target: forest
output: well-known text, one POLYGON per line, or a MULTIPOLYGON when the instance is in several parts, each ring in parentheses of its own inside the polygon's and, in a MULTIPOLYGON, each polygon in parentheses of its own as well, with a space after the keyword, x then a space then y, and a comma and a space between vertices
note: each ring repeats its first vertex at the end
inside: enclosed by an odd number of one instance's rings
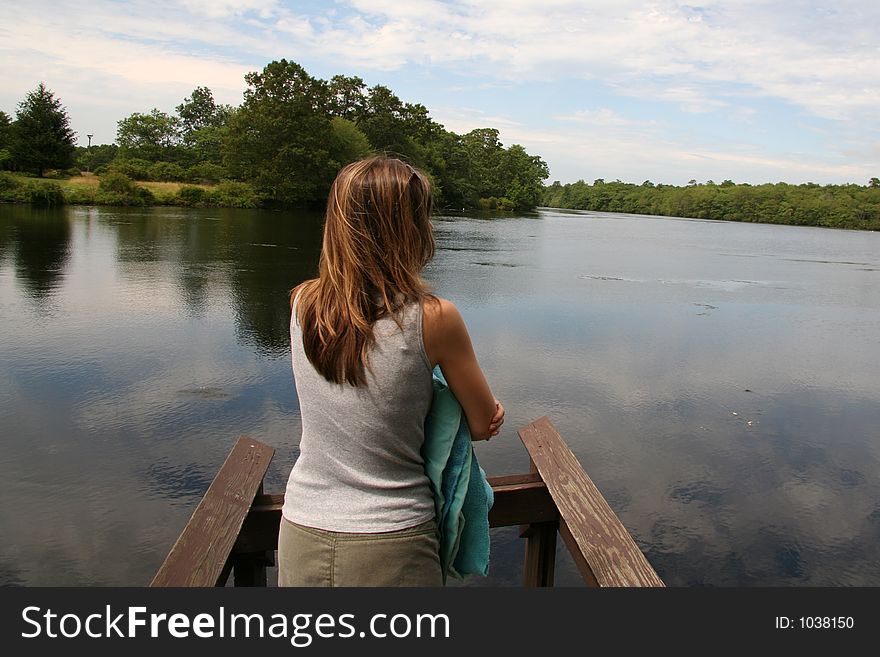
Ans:
POLYGON ((155 108, 118 120, 115 143, 79 146, 65 107, 42 82, 20 103, 14 119, 0 110, 0 201, 30 202, 37 205, 77 204, 218 206, 235 207, 287 206, 316 207, 322 205, 335 173, 347 163, 376 152, 399 156, 424 170, 432 180, 437 208, 529 211, 537 206, 734 221, 880 230, 880 178, 871 178, 866 185, 850 184, 834 185, 771 183, 757 185, 690 181, 686 186, 597 180, 543 185, 549 174, 546 162, 517 144, 504 147, 495 128, 479 128, 459 136, 432 119, 426 106, 402 101, 392 90, 379 84, 369 88, 361 78, 337 75, 328 80, 312 77, 297 63, 281 59, 247 75, 243 103, 237 107, 217 103, 209 87, 197 87, 170 114, 155 108))
POLYGON ((480 128, 459 136, 432 119, 426 106, 402 101, 391 89, 381 85, 368 87, 361 78, 336 75, 327 81, 311 76, 297 63, 281 59, 245 76, 246 88, 241 106, 219 105, 208 87, 197 87, 171 114, 155 108, 132 114, 118 121, 115 143, 78 146, 65 107, 42 82, 20 103, 15 119, 0 111, 0 170, 43 178, 48 176, 70 183, 83 172, 92 173, 95 184, 43 184, 0 172, 0 199, 45 204, 67 203, 218 205, 253 207, 258 205, 313 206, 322 204, 336 171, 349 162, 377 152, 398 156, 424 170, 432 180, 438 208, 528 210, 539 204, 548 170, 545 161, 516 144, 504 147, 495 128, 480 128), (135 181, 177 183, 173 196, 135 181))
POLYGON ((835 185, 802 184, 798 185, 782 183, 757 185, 739 184, 726 180, 718 184, 712 181, 701 183, 692 180, 685 187, 646 182, 639 185, 619 181, 609 182, 599 179, 590 184, 582 180, 564 185, 557 181, 545 188, 541 204, 550 207, 597 211, 657 215, 731 221, 874 230, 880 230, 880 178, 871 178, 866 186, 853 184, 835 185))

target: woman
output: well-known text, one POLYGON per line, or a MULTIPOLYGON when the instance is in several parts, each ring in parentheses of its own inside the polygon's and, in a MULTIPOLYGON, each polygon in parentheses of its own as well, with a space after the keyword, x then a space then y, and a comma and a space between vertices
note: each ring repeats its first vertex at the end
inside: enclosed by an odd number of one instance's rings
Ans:
POLYGON ((375 157, 349 164, 339 172, 329 192, 318 278, 302 283, 292 292, 291 340, 294 377, 300 402, 303 428, 299 456, 288 483, 279 536, 279 586, 433 586, 442 584, 434 504, 420 451, 424 438, 424 424, 432 397, 432 368, 438 364, 463 408, 473 439, 487 439, 499 432, 505 410, 494 397, 478 364, 465 324, 452 302, 432 296, 420 272, 434 254, 431 215, 431 188, 426 176, 398 159, 375 157))

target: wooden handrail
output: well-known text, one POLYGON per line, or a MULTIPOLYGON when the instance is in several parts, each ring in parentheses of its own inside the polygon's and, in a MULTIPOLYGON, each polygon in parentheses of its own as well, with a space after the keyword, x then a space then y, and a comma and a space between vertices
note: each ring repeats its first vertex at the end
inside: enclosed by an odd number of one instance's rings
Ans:
MULTIPOLYGON (((661 580, 609 505, 585 472, 548 418, 543 417, 520 429, 518 433, 530 457, 532 473, 488 478, 496 499, 489 515, 490 527, 521 525, 520 535, 527 540, 522 582, 527 586, 553 586, 557 531, 562 537, 586 583, 595 586, 664 586, 661 580)), ((284 498, 283 494, 262 495, 262 482, 274 452, 273 448, 243 436, 235 445, 155 577, 151 586, 222 586, 234 568, 235 585, 266 585, 266 565, 273 565, 284 498)))
POLYGON ((560 515, 559 531, 585 581, 596 586, 663 586, 664 584, 628 532, 547 417, 542 417, 519 430, 519 435, 531 458, 532 462, 546 485, 560 515))
POLYGON ((255 497, 261 490, 262 482, 275 450, 267 445, 243 436, 233 448, 154 578, 150 586, 211 586, 224 585, 231 566, 230 555, 243 523, 251 508, 255 497))

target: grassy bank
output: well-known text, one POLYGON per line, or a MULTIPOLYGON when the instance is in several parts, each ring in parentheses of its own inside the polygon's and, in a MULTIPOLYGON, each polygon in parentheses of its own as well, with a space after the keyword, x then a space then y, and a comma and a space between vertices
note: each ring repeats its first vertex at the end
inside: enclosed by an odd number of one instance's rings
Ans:
POLYGON ((193 184, 173 182, 135 181, 120 173, 111 173, 100 176, 88 173, 62 178, 37 178, 6 172, 0 172, 0 202, 29 203, 40 206, 54 206, 67 204, 88 205, 140 206, 163 205, 193 207, 214 207, 257 208, 263 201, 249 184, 227 181, 215 184, 193 184))

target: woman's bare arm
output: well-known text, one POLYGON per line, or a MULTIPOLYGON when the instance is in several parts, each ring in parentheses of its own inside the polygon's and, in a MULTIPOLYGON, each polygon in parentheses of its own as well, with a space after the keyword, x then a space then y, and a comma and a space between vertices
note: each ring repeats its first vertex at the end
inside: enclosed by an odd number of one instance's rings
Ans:
POLYGON ((477 360, 466 326, 458 310, 452 302, 443 298, 436 301, 425 301, 424 308, 423 335, 426 353, 433 366, 439 364, 449 386, 463 408, 473 440, 483 440, 499 433, 504 417, 504 408, 493 395, 477 360))

